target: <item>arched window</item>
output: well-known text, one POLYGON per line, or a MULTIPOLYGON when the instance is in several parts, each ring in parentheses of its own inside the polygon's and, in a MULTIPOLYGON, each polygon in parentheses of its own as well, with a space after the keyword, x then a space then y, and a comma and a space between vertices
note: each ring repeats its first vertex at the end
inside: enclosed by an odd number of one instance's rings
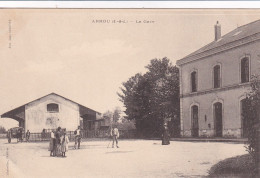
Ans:
POLYGON ((220 67, 221 66, 217 65, 215 66, 214 67, 213 72, 214 78, 213 76, 214 84, 214 88, 219 88, 220 86, 220 67))
POLYGON ((244 83, 249 82, 249 59, 250 58, 246 57, 242 59, 241 62, 241 83, 244 83))
POLYGON ((59 112, 59 108, 58 104, 52 103, 48 104, 47 105, 47 111, 50 112, 59 112))
POLYGON ((192 92, 196 92, 197 90, 197 72, 195 71, 191 73, 191 90, 192 92))

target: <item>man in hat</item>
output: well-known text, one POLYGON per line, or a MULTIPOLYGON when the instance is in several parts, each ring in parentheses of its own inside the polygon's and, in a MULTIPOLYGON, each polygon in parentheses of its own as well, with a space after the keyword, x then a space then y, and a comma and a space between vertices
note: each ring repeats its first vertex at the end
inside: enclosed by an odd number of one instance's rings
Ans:
POLYGON ((114 142, 116 142, 116 147, 119 148, 118 144, 119 132, 116 125, 113 125, 111 131, 111 133, 110 134, 113 139, 112 146, 113 149, 114 147, 114 142))

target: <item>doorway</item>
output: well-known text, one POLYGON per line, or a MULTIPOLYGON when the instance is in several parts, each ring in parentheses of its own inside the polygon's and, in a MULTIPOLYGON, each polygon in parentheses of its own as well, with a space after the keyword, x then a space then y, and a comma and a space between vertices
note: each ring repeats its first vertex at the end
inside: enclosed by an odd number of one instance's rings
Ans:
POLYGON ((194 107, 193 105, 191 109, 192 123, 192 137, 198 137, 199 135, 199 130, 198 115, 198 106, 194 105, 194 107))
POLYGON ((222 103, 218 102, 214 104, 214 112, 215 128, 215 136, 218 137, 222 137, 223 128, 222 117, 222 103))
POLYGON ((244 100, 241 100, 240 105, 241 107, 240 108, 241 112, 240 110, 241 116, 241 135, 243 138, 247 138, 248 136, 248 131, 249 123, 246 117, 244 117, 247 111, 246 106, 246 99, 242 99, 244 100))

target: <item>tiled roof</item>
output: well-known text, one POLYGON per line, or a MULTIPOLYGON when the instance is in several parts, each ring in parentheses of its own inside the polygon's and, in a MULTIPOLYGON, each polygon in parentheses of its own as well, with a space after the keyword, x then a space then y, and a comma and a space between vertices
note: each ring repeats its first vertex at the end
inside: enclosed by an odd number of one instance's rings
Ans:
POLYGON ((247 37, 255 34, 260 32, 260 20, 258 20, 248 24, 238 27, 232 31, 221 37, 219 40, 215 41, 215 40, 207 45, 194 52, 183 58, 178 61, 177 64, 179 63, 183 63, 187 58, 192 58, 192 57, 203 53, 230 43, 243 39, 247 37))

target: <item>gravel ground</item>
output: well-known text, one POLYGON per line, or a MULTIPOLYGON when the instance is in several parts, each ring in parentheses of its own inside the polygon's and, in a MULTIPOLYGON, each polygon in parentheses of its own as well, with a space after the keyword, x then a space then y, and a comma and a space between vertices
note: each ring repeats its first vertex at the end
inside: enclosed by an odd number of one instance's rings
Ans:
POLYGON ((157 140, 120 140, 119 144, 120 148, 107 148, 109 140, 91 141, 86 141, 82 142, 81 150, 73 150, 73 141, 69 145, 69 151, 66 158, 54 157, 49 157, 48 142, 28 143, 14 143, 8 144, 6 139, 0 139, 0 177, 33 177, 87 177, 91 178, 96 177, 117 178, 128 177, 132 177, 136 178, 141 177, 167 177, 171 178, 176 177, 203 177, 208 175, 208 171, 213 165, 221 160, 238 155, 247 154, 243 144, 239 144, 212 142, 179 142, 172 141, 170 145, 161 145, 161 141, 157 140))

